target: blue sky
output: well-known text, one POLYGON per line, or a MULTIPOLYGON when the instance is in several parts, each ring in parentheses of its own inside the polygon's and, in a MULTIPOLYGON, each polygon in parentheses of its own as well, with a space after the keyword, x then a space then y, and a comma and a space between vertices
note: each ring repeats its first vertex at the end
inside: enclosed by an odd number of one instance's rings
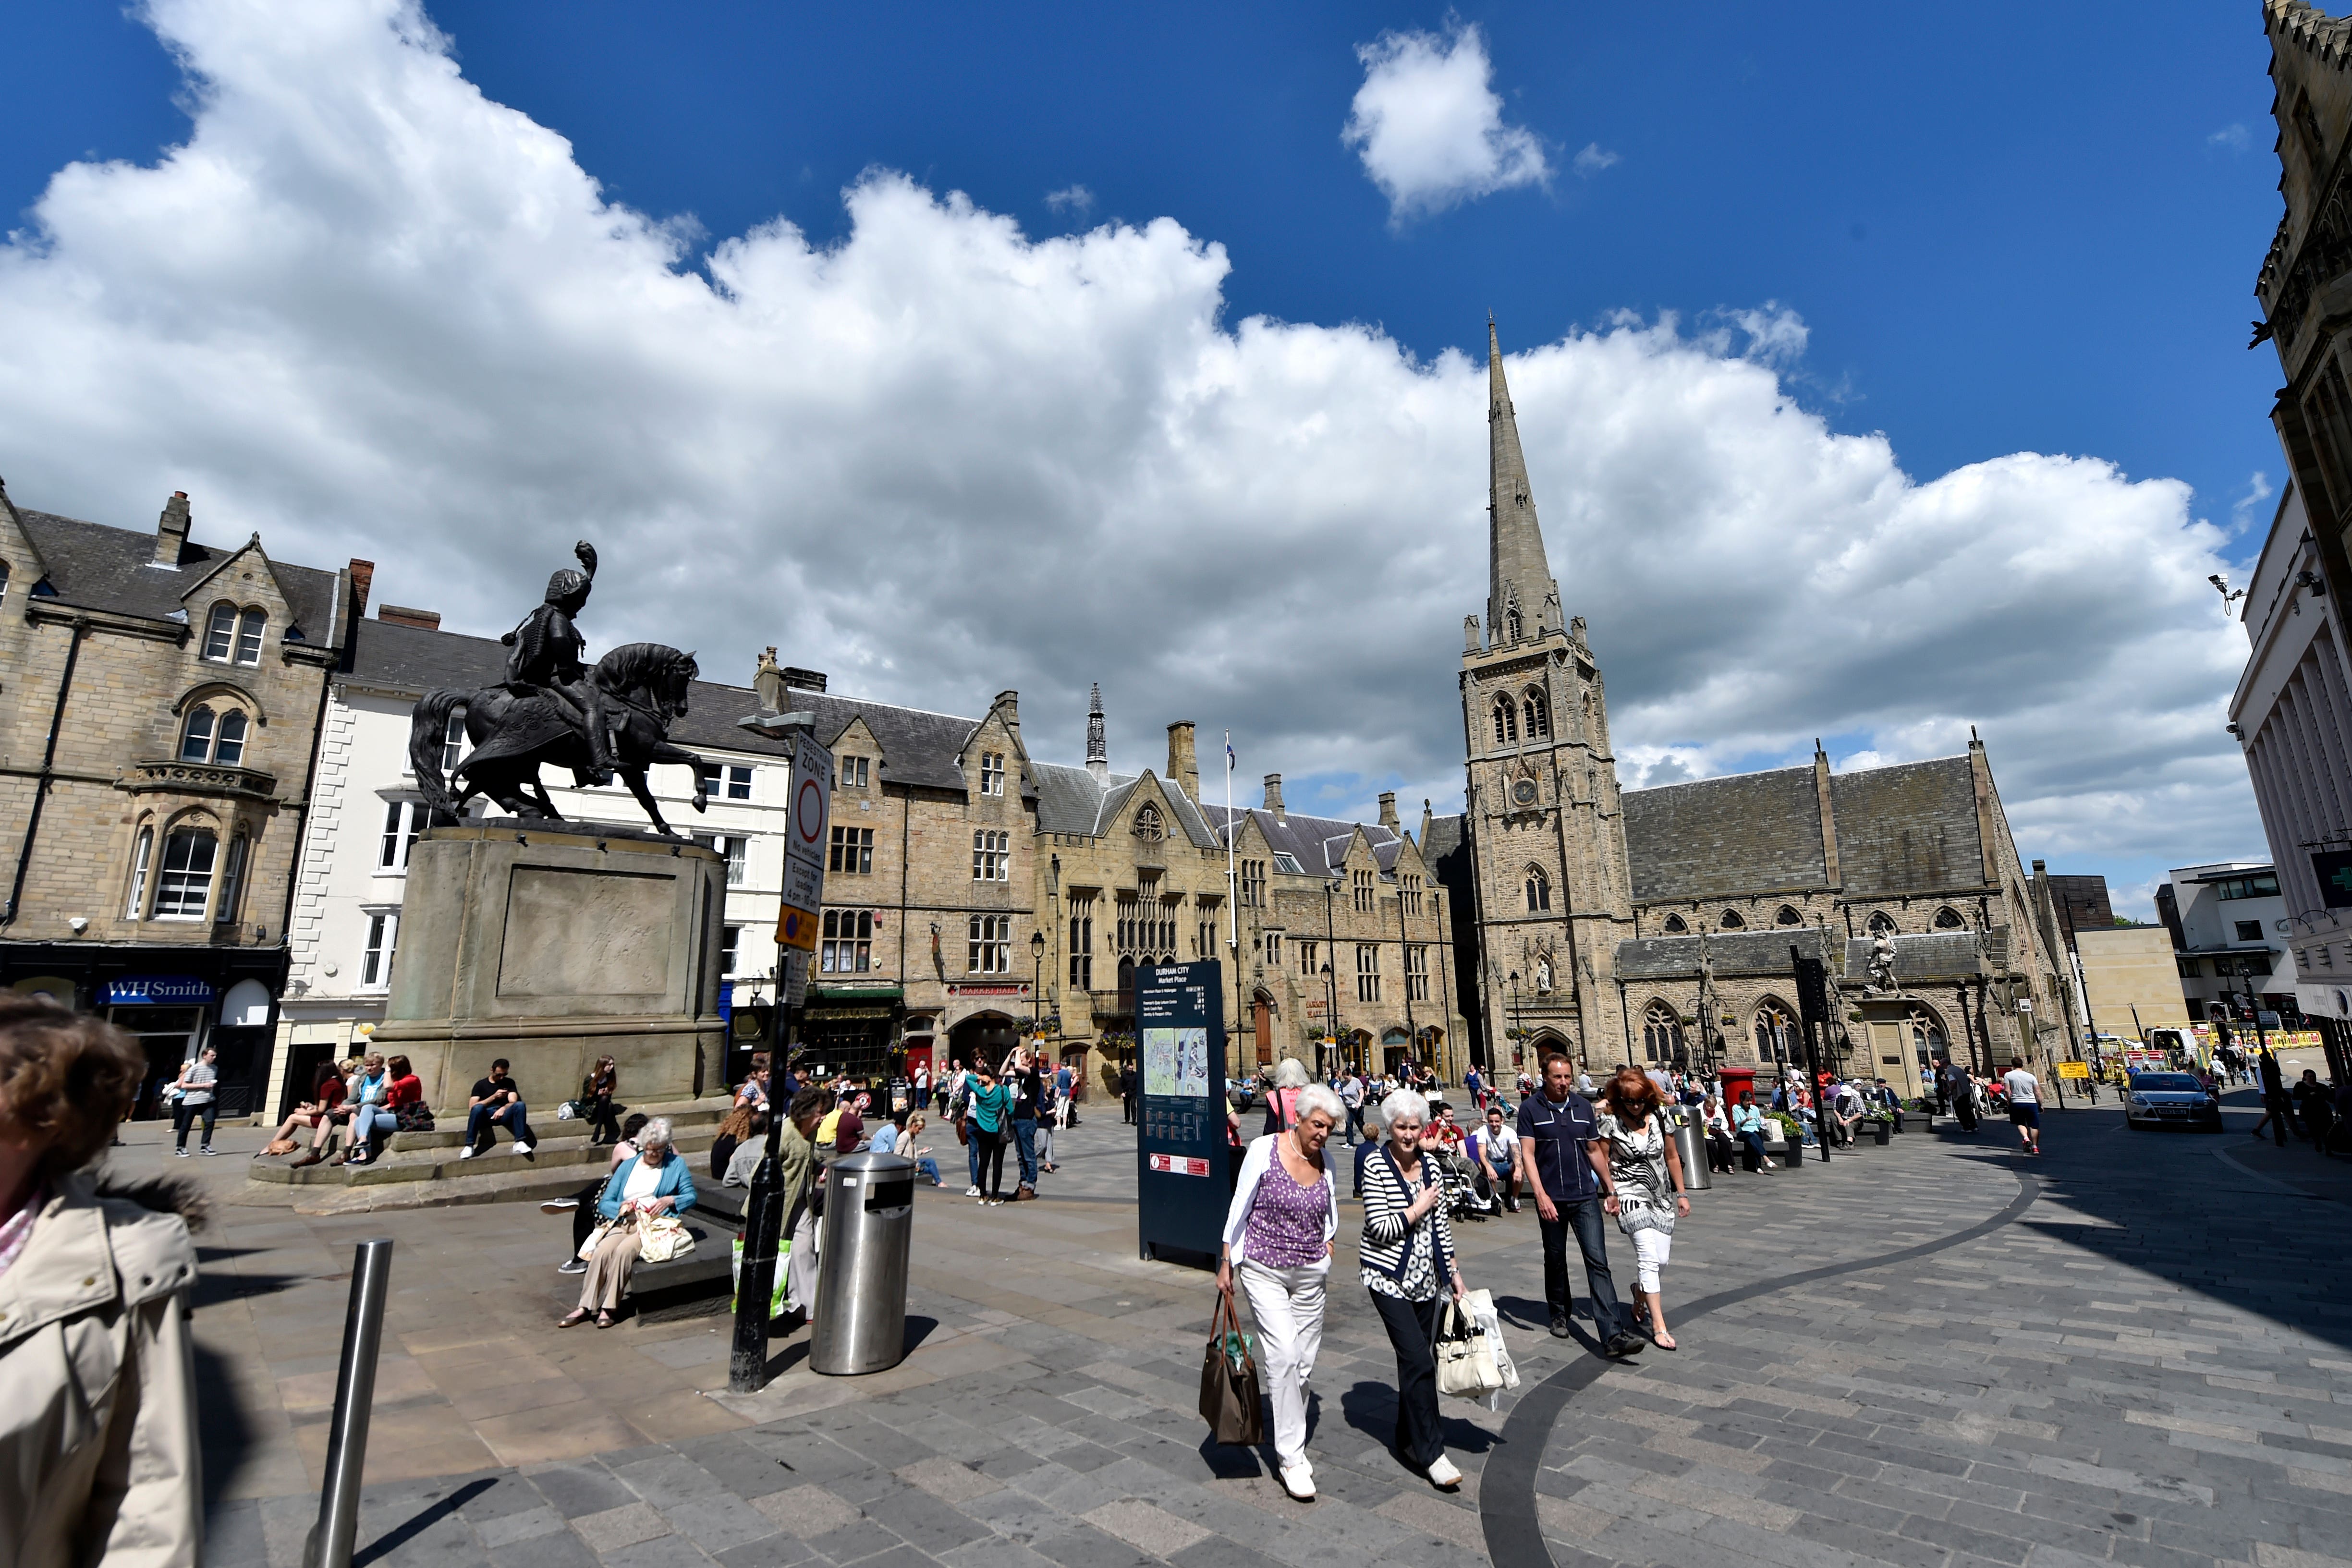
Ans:
MULTIPOLYGON (((1802 321, 1801 351, 1777 352, 1735 332, 1723 361, 1769 366, 1784 395, 1835 434, 1882 432, 1914 480, 2019 452, 2102 458, 2126 481, 2185 481, 2187 516, 2253 531, 2198 546, 2234 562, 2256 549, 2281 466, 2265 416, 2277 363, 2245 348, 2252 277, 2278 214, 2264 41, 2255 5, 1843 6, 1057 7, 447 3, 428 7, 467 83, 562 137, 608 202, 697 226, 684 259, 782 217, 820 247, 848 244, 857 221, 842 193, 877 168, 1013 220, 1030 240, 1166 217, 1225 253, 1217 319, 1369 326, 1427 365, 1450 348, 1478 353, 1490 308, 1514 352, 1671 312, 1692 344, 1732 313, 1778 308, 1802 321), (1399 219, 1341 131, 1380 37, 1467 26, 1484 41, 1504 124, 1539 149, 1544 178, 1399 219)), ((1776 758, 1823 732, 1866 758, 1941 748, 1964 717, 1986 716, 2011 802, 2048 799, 2053 864, 2139 883, 2157 866, 2250 852, 2260 832, 2219 736, 2221 681, 2207 666, 2168 709, 2211 716, 2193 779, 2118 751, 2110 778, 2089 777, 2025 725, 2005 737, 1989 693, 1958 697, 1908 743, 1897 716, 1822 703, 1855 668, 1735 738, 1686 697, 1706 677, 1627 631, 1612 695, 1654 719, 1638 738, 1699 772, 1776 758), (2141 829, 2125 838, 2090 825, 2134 789, 2141 829)), ((191 134, 195 96, 142 18, 101 6, 22 1, 0 11, 0 57, 11 59, 12 133, 0 145, 0 202, 31 222, 54 174, 77 160, 148 164, 191 134)), ((2086 612, 1992 619, 1945 644, 2034 663, 2082 661, 2136 625, 2189 625, 2205 607, 2170 588, 2147 597, 2091 559, 2073 585, 2086 612)), ((1333 804, 1357 804, 1376 787, 1444 788, 1450 660, 1441 639, 1416 695, 1423 745, 1346 767, 1340 738, 1394 728, 1391 716, 1269 731, 1257 751, 1290 749, 1333 804)), ((1595 528, 1638 534, 1651 523, 1627 510, 1580 522, 1569 465, 1530 453, 1564 596, 1611 592, 1595 528)), ((1135 733, 1157 733, 1157 695, 1186 681, 1149 659, 1134 669, 1135 733)), ((879 659, 869 687, 947 706, 948 694, 879 659)), ((82 470, 9 453, 5 470, 71 483, 82 470)), ((1066 703, 1089 672, 1053 666, 1033 678, 1066 703)), ((1207 724, 1232 684, 1203 676, 1193 715, 1207 724)), ((1611 658, 1607 607, 1594 611, 1597 645, 1611 658)), ((1825 548, 1783 524, 1789 550, 1825 548)), ((270 510, 258 482, 237 504, 270 510)))

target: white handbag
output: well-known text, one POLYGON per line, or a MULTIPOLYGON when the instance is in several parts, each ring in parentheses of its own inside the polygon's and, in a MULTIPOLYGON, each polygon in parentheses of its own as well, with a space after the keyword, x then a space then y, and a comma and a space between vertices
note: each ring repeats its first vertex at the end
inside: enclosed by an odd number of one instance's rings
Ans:
POLYGON ((1449 1296, 1442 1302, 1434 1347, 1436 1379, 1439 1393, 1480 1400, 1503 1387, 1503 1378, 1486 1336, 1461 1303, 1449 1296))

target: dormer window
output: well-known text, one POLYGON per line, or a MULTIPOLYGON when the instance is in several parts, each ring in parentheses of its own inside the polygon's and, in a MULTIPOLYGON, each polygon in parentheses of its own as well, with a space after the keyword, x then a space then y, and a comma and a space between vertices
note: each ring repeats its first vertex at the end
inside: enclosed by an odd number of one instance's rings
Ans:
POLYGON ((837 789, 867 788, 870 776, 870 758, 845 756, 839 758, 837 789))
POLYGON ((251 666, 259 664, 267 616, 259 608, 242 609, 225 603, 215 606, 209 615, 202 655, 206 660, 251 666))

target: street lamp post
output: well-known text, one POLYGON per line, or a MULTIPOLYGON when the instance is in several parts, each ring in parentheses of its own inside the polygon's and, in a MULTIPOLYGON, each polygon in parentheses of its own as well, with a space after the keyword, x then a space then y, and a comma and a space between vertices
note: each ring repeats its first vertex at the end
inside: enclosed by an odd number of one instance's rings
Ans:
POLYGON ((1331 963, 1327 960, 1320 967, 1320 972, 1327 987, 1327 1027, 1337 1049, 1341 1051, 1342 1059, 1346 1059, 1345 1047, 1339 1043, 1340 1039, 1338 1025, 1336 1001, 1336 982, 1331 963))
POLYGON ((1523 1023, 1521 1019, 1518 987, 1519 977, 1516 969, 1508 972, 1507 981, 1512 998, 1513 1029, 1515 1039, 1515 1057, 1523 1066, 1525 1043, 1523 1023))
POLYGON ((1034 931, 1030 945, 1033 956, 1033 988, 1032 1006, 1033 1026, 1041 1049, 1045 1032, 1042 980, 1042 961, 1047 945, 1043 931, 1034 931))

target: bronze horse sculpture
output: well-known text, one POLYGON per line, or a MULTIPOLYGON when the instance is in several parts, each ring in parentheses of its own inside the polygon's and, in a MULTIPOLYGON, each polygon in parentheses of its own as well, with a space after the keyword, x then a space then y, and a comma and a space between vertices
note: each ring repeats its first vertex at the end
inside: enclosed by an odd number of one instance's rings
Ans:
MULTIPOLYGON (((577 720, 553 695, 528 687, 521 695, 504 685, 472 691, 446 688, 429 692, 414 708, 409 757, 427 807, 457 818, 475 795, 485 795, 519 819, 562 821, 539 777, 542 763, 565 768, 583 787, 595 780, 594 759, 577 720), (462 706, 471 751, 444 776, 441 761, 450 715, 462 706)), ((699 672, 693 654, 656 643, 631 643, 611 649, 587 674, 603 699, 610 728, 613 765, 659 833, 677 838, 647 788, 647 769, 657 763, 693 768, 696 783, 693 809, 704 812, 709 793, 701 758, 667 741, 667 727, 688 711, 688 689, 699 672)))

